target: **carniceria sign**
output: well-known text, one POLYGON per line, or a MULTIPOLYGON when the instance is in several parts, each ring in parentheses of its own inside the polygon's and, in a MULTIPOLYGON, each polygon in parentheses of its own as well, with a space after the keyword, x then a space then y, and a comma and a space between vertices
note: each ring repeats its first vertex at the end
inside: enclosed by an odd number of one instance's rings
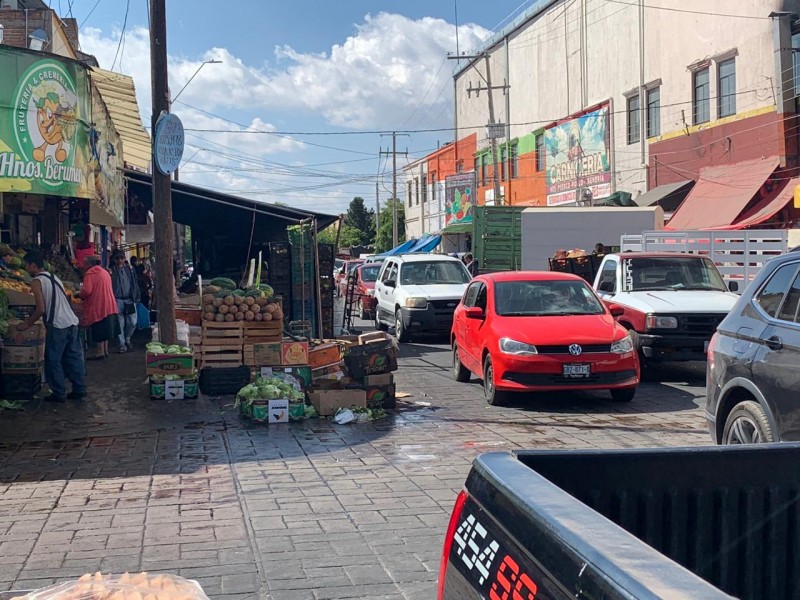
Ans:
POLYGON ((87 152, 88 117, 90 113, 88 80, 83 66, 77 63, 6 49, 0 50, 0 72, 4 73, 0 81, 0 191, 13 191, 90 198, 94 195, 87 152))
POLYGON ((170 175, 178 168, 183 155, 185 139, 183 125, 179 118, 173 114, 162 112, 156 123, 156 131, 153 145, 154 161, 159 172, 165 175, 170 175))

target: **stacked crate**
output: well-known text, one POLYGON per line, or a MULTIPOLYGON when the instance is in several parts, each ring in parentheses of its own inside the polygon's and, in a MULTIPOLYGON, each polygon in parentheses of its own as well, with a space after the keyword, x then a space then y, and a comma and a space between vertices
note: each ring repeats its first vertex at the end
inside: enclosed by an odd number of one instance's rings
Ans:
MULTIPOLYGON (((248 322, 244 323, 243 336, 243 344, 242 348, 244 364, 251 367, 259 366, 257 359, 259 352, 259 348, 255 347, 267 344, 277 344, 279 346, 283 336, 282 321, 263 321, 261 322, 248 322)), ((280 350, 278 347, 278 354, 280 350)))
POLYGON ((267 256, 267 263, 268 267, 266 280, 273 289, 276 297, 280 299, 282 307, 286 310, 288 316, 292 298, 292 259, 291 244, 288 242, 275 242, 268 245, 267 256))
POLYGON ((316 332, 316 325, 317 319, 315 298, 316 276, 314 265, 314 251, 310 227, 305 225, 288 228, 288 232, 291 245, 291 269, 292 291, 290 309, 287 313, 287 318, 292 321, 306 320, 311 323, 312 331, 316 332))
POLYGON ((330 339, 334 337, 333 325, 334 321, 334 280, 333 273, 335 265, 335 250, 333 244, 319 244, 318 248, 319 254, 319 276, 321 292, 322 322, 323 338, 330 339))
POLYGON ((2 356, 2 375, 0 379, 0 388, 3 397, 9 400, 23 400, 32 398, 41 390, 42 382, 41 374, 44 362, 45 338, 45 328, 42 322, 38 322, 24 332, 15 331, 18 321, 11 320, 9 324, 9 333, 0 345, 2 356))
POLYGON ((203 321, 202 328, 202 344, 200 350, 200 368, 212 367, 217 368, 237 367, 243 365, 243 356, 242 352, 244 340, 244 330, 242 322, 227 322, 203 321))

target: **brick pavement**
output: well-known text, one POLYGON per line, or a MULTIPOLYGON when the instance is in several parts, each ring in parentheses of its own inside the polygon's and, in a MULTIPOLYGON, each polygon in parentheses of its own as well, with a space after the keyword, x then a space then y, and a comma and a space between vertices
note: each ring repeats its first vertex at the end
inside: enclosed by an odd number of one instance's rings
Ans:
POLYGON ((449 350, 434 340, 403 347, 397 390, 409 395, 387 419, 363 425, 338 426, 322 419, 284 426, 260 427, 241 423, 226 398, 162 404, 147 401, 140 371, 118 357, 103 367, 91 366, 95 392, 86 406, 41 406, 25 413, 0 416, 0 589, 29 589, 77 576, 87 571, 163 571, 198 579, 212 598, 239 599, 350 598, 425 599, 434 597, 441 541, 453 501, 475 456, 481 452, 525 448, 604 448, 708 444, 702 416, 702 370, 680 368, 657 371, 631 404, 615 404, 599 394, 522 398, 515 406, 500 408, 485 405, 479 383, 457 384, 449 377, 449 350))

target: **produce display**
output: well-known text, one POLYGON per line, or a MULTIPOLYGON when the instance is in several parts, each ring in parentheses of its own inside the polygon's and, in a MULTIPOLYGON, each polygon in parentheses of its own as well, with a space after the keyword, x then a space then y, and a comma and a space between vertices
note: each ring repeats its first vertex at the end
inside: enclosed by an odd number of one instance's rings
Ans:
POLYGON ((150 375, 150 382, 174 381, 198 379, 199 373, 195 368, 191 375, 165 374, 156 374, 150 375))
MULTIPOLYGON (((0 289, 8 289, 23 293, 31 293, 29 284, 31 280, 30 276, 24 269, 23 258, 26 252, 22 251, 17 251, 16 256, 12 256, 4 262, 0 271, 0 289)), ((12 250, 6 246, 3 251, 7 251, 12 250)))
POLYGON ((174 345, 167 345, 157 342, 151 342, 146 345, 146 349, 148 353, 155 354, 176 355, 181 354, 192 355, 192 349, 186 346, 174 345))
POLYGON ((11 600, 180 600, 209 600, 197 582, 172 575, 151 575, 147 573, 131 574, 126 573, 120 576, 104 575, 98 572, 93 575, 87 574, 74 581, 55 585, 37 590, 26 595, 18 596, 11 600))
POLYGON ((276 378, 269 378, 257 377, 254 382, 243 387, 238 393, 236 397, 236 408, 240 404, 251 405, 256 401, 260 400, 281 399, 287 399, 293 403, 297 403, 304 402, 305 398, 304 393, 291 384, 284 380, 276 378))
MULTIPOLYGON (((284 317, 283 312, 279 304, 270 301, 273 294, 272 288, 267 285, 261 285, 256 288, 246 290, 222 288, 216 292, 211 291, 217 286, 212 285, 205 289, 202 299, 203 305, 203 319, 207 321, 225 322, 244 321, 282 321, 284 317)), ((220 282, 219 278, 211 281, 220 282)), ((226 281, 233 283, 230 279, 226 281)))
POLYGON ((0 289, 0 336, 5 335, 8 331, 9 328, 8 323, 10 317, 9 308, 8 297, 6 293, 3 289, 0 289))

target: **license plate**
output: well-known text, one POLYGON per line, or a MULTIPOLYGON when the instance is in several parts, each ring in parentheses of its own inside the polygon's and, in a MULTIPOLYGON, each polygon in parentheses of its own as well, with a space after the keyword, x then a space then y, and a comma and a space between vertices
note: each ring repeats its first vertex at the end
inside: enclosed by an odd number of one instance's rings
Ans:
POLYGON ((563 375, 566 377, 578 378, 590 376, 590 364, 563 364, 563 375))

